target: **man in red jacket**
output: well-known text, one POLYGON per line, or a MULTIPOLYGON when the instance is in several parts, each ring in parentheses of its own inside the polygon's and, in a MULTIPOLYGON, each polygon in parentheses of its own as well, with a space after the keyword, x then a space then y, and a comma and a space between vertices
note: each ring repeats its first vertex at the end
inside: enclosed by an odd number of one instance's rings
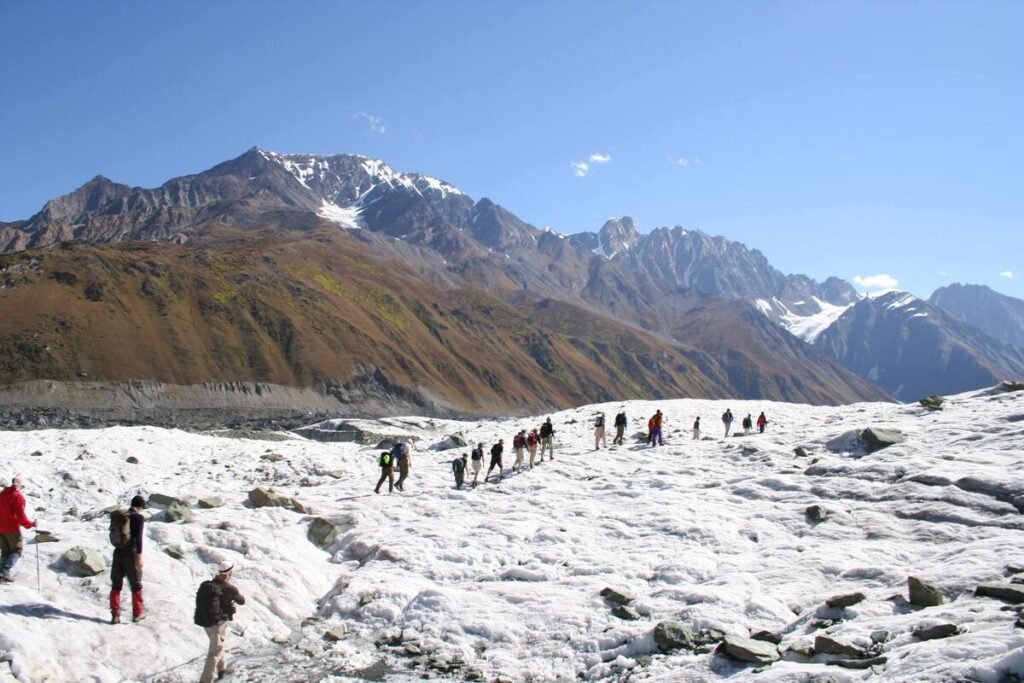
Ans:
POLYGON ((20 475, 16 475, 13 480, 11 486, 4 488, 0 494, 0 582, 12 582, 11 572, 23 552, 23 541, 20 528, 33 528, 37 523, 28 519, 25 513, 25 499, 21 491, 24 487, 24 478, 20 475))

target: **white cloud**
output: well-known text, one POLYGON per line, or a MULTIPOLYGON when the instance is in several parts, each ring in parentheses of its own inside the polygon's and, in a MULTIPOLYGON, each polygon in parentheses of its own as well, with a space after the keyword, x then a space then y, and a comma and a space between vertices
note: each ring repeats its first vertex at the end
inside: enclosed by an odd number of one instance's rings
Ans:
POLYGON ((590 164, 586 162, 572 162, 571 166, 574 170, 575 175, 578 177, 584 177, 590 174, 590 164))
POLYGON ((1015 276, 1013 272, 1009 270, 1005 270, 1000 273, 1000 277, 1008 279, 1014 279, 1015 276))
POLYGON ((589 162, 597 164, 603 164, 611 161, 612 157, 609 154, 595 153, 590 155, 589 162))
POLYGON ((854 284, 866 289, 875 289, 884 290, 895 289, 898 285, 898 280, 890 275, 884 273, 875 275, 863 276, 858 275, 853 278, 854 284))
POLYGON ((687 167, 701 165, 703 161, 698 157, 675 157, 671 155, 668 155, 669 162, 680 167, 687 167))
POLYGON ((593 170, 593 165, 598 164, 604 164, 610 162, 612 158, 610 154, 594 153, 589 156, 588 161, 574 161, 570 163, 574 173, 578 177, 585 177, 591 174, 593 170))
POLYGON ((385 125, 381 117, 363 112, 359 112, 353 115, 353 118, 358 120, 361 119, 367 123, 371 132, 376 133, 383 134, 387 131, 385 125))

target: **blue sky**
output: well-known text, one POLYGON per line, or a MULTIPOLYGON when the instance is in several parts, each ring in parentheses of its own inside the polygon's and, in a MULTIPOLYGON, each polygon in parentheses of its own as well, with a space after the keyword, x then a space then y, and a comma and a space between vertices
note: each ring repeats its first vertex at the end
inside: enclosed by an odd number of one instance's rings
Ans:
POLYGON ((176 175, 200 171, 256 145, 279 152, 360 153, 383 159, 397 169, 440 176, 476 198, 489 197, 537 226, 568 232, 597 229, 610 216, 632 215, 643 231, 676 224, 757 247, 783 272, 888 283, 924 296, 948 282, 979 283, 1024 299, 1024 116, 1024 2, 476 2, 258 2, 112 2, 3 2, 0 14, 0 221, 28 218, 48 199, 70 191, 98 173, 128 185, 155 186, 176 175))

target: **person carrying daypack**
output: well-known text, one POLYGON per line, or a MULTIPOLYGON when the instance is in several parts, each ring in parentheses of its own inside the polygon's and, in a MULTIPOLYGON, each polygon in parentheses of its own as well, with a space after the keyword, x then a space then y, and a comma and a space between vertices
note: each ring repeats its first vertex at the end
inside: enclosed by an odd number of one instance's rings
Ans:
POLYGON ((695 420, 693 427, 693 440, 700 440, 700 417, 698 416, 695 420))
POLYGON ((111 513, 109 539, 114 548, 111 566, 111 590, 109 596, 109 604, 111 615, 110 624, 120 623, 121 605, 121 595, 124 579, 128 579, 132 597, 132 621, 137 622, 145 618, 142 581, 143 573, 143 532, 145 521, 141 511, 145 506, 146 501, 140 494, 131 498, 131 506, 128 511, 116 510, 111 513))
POLYGON ((204 628, 209 639, 209 649, 199 683, 212 683, 215 674, 220 679, 226 671, 226 660, 224 654, 224 645, 228 623, 232 620, 235 613, 235 604, 244 605, 245 599, 235 586, 229 582, 234 566, 229 563, 221 563, 214 578, 201 583, 197 591, 194 618, 194 623, 204 628))
POLYGON ((659 408, 654 415, 650 418, 649 425, 650 431, 649 438, 651 446, 654 447, 663 445, 662 428, 664 417, 659 408))
POLYGON ((741 423, 744 431, 744 435, 749 435, 753 427, 753 422, 749 413, 747 416, 743 418, 741 423))
POLYGON ((722 416, 722 421, 724 425, 725 429, 725 436, 728 438, 731 427, 733 420, 733 416, 731 412, 731 409, 727 409, 722 416))
POLYGON ((513 437, 513 445, 515 456, 513 468, 518 474, 520 472, 523 464, 524 453, 526 445, 526 441, 525 430, 522 430, 513 437))
POLYGON ((460 457, 455 458, 452 462, 452 467, 456 484, 456 488, 460 490, 464 482, 465 471, 466 471, 468 464, 468 454, 464 454, 460 457))
POLYGON ((616 415, 614 425, 616 429, 616 434, 613 440, 613 445, 624 445, 624 431, 627 425, 627 418, 625 412, 621 412, 616 415))
POLYGON ((395 485, 398 490, 404 492, 404 483, 408 477, 411 463, 411 458, 409 446, 403 442, 399 442, 394 445, 391 452, 392 458, 399 468, 399 478, 395 485))
POLYGON ((474 488, 478 485, 478 475, 481 470, 484 457, 484 447, 483 443, 479 443, 477 447, 471 451, 471 465, 474 476, 472 484, 474 488))
POLYGON ((529 454, 529 464, 531 471, 534 466, 538 447, 540 439, 536 427, 529 432, 526 438, 527 447, 529 454))
POLYGON ((553 460, 553 439, 554 429, 549 416, 541 426, 539 434, 541 446, 540 453, 540 461, 544 462, 544 454, 546 449, 549 451, 551 460, 553 460))
POLYGON ((390 451, 382 451, 378 457, 378 464, 381 469, 381 474, 374 490, 375 494, 379 494, 381 487, 386 480, 388 481, 389 493, 393 493, 394 485, 394 462, 390 451))
POLYGON ((13 581, 11 574, 16 564, 22 555, 24 543, 21 532, 21 528, 29 529, 37 526, 37 522, 28 519, 25 512, 26 500, 21 492, 25 485, 25 479, 19 474, 12 479, 11 486, 4 488, 0 494, 0 582, 8 583, 13 581))
POLYGON ((490 451, 491 458, 488 470, 484 481, 486 482, 494 468, 498 467, 498 474, 499 482, 503 477, 503 473, 502 456, 504 447, 503 446, 503 439, 499 439, 497 443, 493 445, 490 451))
POLYGON ((766 426, 768 422, 763 411, 762 411, 757 419, 756 423, 758 428, 759 433, 764 433, 766 426))
POLYGON ((599 413, 595 420, 594 426, 595 450, 598 450, 602 442, 606 449, 607 445, 605 433, 605 418, 604 413, 599 413))

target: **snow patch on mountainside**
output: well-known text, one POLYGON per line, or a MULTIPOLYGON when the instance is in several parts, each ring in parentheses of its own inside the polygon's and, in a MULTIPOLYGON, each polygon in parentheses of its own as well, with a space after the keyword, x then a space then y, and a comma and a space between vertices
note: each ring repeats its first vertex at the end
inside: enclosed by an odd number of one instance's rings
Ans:
POLYGON ((346 229, 359 229, 363 227, 360 222, 360 209, 356 207, 341 207, 335 204, 323 200, 322 206, 317 212, 318 215, 327 220, 337 224, 346 229))
POLYGON ((833 305, 814 296, 814 300, 820 309, 818 313, 808 316, 801 316, 788 311, 781 316, 782 323, 791 333, 809 343, 813 343, 816 338, 829 327, 845 312, 855 304, 841 305, 833 305))

